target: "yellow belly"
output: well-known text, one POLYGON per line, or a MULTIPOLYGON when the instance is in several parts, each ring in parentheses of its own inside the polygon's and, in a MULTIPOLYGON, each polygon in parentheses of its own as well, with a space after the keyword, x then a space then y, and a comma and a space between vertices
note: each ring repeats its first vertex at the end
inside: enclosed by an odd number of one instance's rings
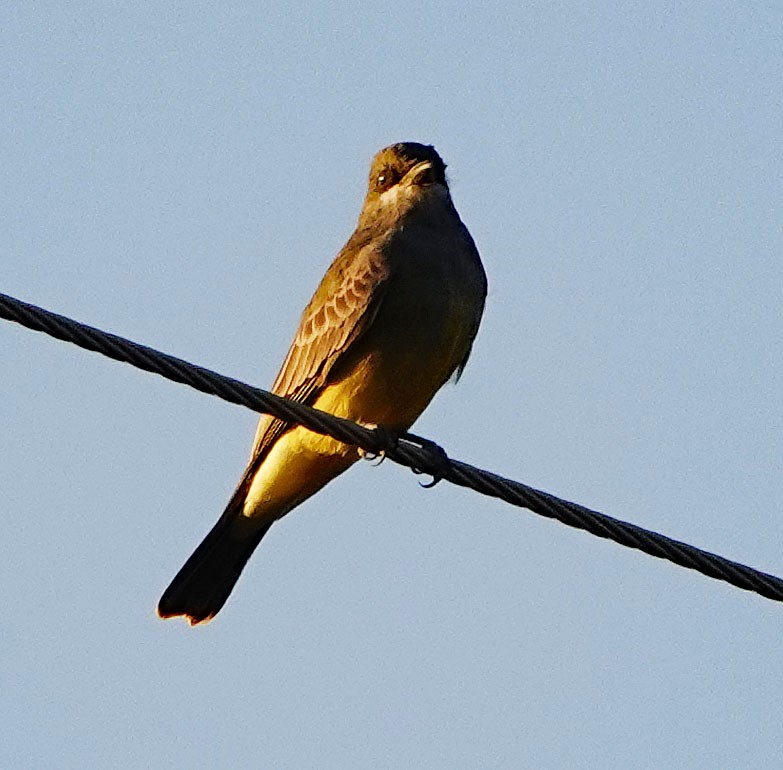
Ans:
MULTIPOLYGON (((244 505, 244 515, 266 521, 279 518, 313 494, 359 459, 357 448, 300 427, 295 427, 281 436, 270 450, 255 476, 244 505)), ((437 378, 420 376, 406 377, 388 373, 375 356, 370 355, 364 359, 343 379, 326 388, 314 404, 315 408, 364 424, 378 425, 400 431, 407 429, 422 412, 444 379, 439 373, 437 378)))

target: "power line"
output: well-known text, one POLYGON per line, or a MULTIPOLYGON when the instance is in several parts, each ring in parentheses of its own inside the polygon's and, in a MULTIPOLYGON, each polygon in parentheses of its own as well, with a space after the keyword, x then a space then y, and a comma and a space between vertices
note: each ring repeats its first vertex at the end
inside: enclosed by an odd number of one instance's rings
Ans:
POLYGON ((574 527, 666 560, 776 601, 783 601, 783 580, 777 577, 629 523, 613 518, 514 481, 447 457, 433 442, 412 435, 393 442, 383 431, 369 429, 349 421, 275 395, 161 352, 18 300, 0 293, 0 317, 156 374, 261 413, 268 413, 288 422, 299 423, 312 430, 360 447, 370 453, 381 454, 418 472, 431 474, 435 480, 443 479, 574 527))

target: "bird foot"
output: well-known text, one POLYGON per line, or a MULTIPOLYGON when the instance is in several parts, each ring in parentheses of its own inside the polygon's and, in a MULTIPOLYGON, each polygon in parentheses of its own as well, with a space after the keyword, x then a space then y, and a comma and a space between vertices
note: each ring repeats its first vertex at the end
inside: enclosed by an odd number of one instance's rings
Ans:
POLYGON ((379 449, 375 451, 366 450, 358 446, 358 452, 361 458, 368 461, 376 467, 382 463, 386 457, 387 451, 396 448, 399 438, 399 434, 395 432, 379 426, 375 424, 363 424, 363 427, 373 430, 376 436, 379 449))
POLYGON ((404 433, 400 438, 419 447, 428 454, 427 461, 428 468, 411 468, 416 475, 427 474, 432 476, 432 480, 426 483, 419 481, 420 486, 427 489, 433 487, 446 476, 451 467, 451 462, 447 454, 443 448, 436 443, 428 439, 409 433, 404 433))

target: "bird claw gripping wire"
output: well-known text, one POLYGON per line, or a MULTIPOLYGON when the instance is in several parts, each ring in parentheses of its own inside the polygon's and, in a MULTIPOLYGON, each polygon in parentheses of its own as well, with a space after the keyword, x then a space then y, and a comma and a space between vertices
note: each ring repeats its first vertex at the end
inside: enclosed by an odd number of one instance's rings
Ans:
POLYGON ((363 425, 375 433, 377 444, 380 448, 378 451, 370 451, 359 447, 358 452, 361 458, 370 462, 373 467, 379 466, 386 458, 387 452, 396 448, 399 441, 399 434, 374 424, 363 425))
POLYGON ((428 454, 427 461, 428 469, 413 467, 412 470, 416 475, 427 474, 432 475, 432 481, 424 483, 420 481, 419 484, 422 488, 428 489, 433 487, 446 476, 451 467, 451 462, 445 450, 439 445, 433 441, 410 433, 404 433, 402 438, 424 450, 428 454))

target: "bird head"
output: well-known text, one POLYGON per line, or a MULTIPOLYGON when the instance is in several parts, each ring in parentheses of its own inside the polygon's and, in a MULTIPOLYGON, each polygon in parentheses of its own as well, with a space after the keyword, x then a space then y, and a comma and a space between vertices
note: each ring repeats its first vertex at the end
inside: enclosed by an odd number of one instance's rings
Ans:
POLYGON ((371 165, 367 194, 362 215, 377 217, 389 214, 399 216, 429 200, 449 201, 449 192, 445 173, 446 165, 433 146, 412 142, 396 143, 376 153, 371 165))

